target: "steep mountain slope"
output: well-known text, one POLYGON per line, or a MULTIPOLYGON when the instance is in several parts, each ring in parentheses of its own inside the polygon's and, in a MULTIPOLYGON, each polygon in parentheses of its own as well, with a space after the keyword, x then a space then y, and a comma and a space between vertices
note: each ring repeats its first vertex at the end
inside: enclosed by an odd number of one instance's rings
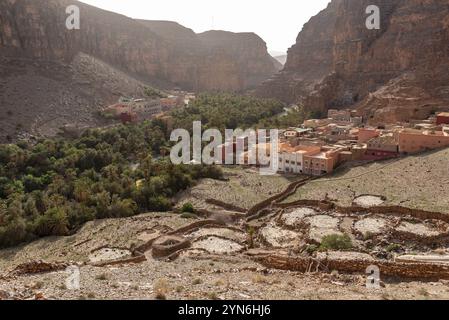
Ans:
POLYGON ((1 0, 0 5, 0 91, 0 140, 4 142, 22 133, 44 133, 39 128, 43 128, 46 133, 54 133, 58 126, 67 122, 85 125, 97 125, 99 120, 93 116, 96 107, 115 101, 121 95, 136 95, 147 84, 163 88, 179 88, 195 91, 241 91, 254 87, 277 71, 262 39, 253 34, 238 34, 223 32, 227 40, 225 47, 209 41, 206 35, 197 35, 191 30, 173 22, 157 21, 138 21, 75 1, 65 0, 1 0), (81 30, 67 30, 66 25, 66 6, 75 4, 80 8, 81 30))
POLYGON ((276 56, 274 57, 283 67, 286 63, 287 59, 287 55, 281 55, 280 56, 276 56))
POLYGON ((255 87, 279 70, 279 66, 268 53, 265 42, 254 33, 235 33, 223 31, 208 31, 197 35, 191 30, 171 21, 150 21, 138 20, 157 35, 168 41, 171 47, 169 60, 171 65, 167 66, 171 71, 169 75, 176 84, 194 89, 203 88, 210 90, 227 90, 238 91, 255 87))
POLYGON ((191 44, 186 33, 193 38, 197 36, 188 29, 173 23, 161 22, 143 22, 134 20, 121 15, 98 9, 75 1, 61 0, 9 0, 1 2, 0 19, 3 31, 0 40, 3 55, 13 56, 24 55, 28 57, 46 59, 56 59, 70 62, 77 53, 81 52, 91 55, 116 67, 148 81, 159 82, 180 86, 190 90, 243 90, 252 85, 255 76, 261 80, 273 74, 276 70, 267 52, 264 40, 252 35, 226 33, 231 43, 241 51, 242 59, 237 61, 233 50, 213 50, 212 61, 204 60, 202 55, 197 56, 195 41, 191 44), (71 4, 75 4, 80 7, 81 29, 69 31, 65 27, 66 14, 65 7, 71 4), (242 62, 251 66, 244 69, 239 68, 242 62), (221 67, 214 68, 212 63, 221 62, 221 67), (246 44, 241 47, 242 39, 247 39, 246 44), (208 69, 207 76, 201 73, 208 69), (234 75, 228 80, 229 73, 234 75), (209 81, 202 81, 205 77, 209 81))
POLYGON ((20 136, 31 134, 35 136, 51 136, 56 134, 60 127, 69 124, 82 127, 104 125, 105 121, 100 117, 96 116, 95 110, 99 107, 115 102, 121 96, 139 96, 143 94, 144 84, 103 62, 88 55, 81 53, 74 57, 70 64, 25 58, 0 58, 0 143, 8 142, 20 136))
POLYGON ((324 111, 331 107, 358 107, 373 122, 404 120, 426 117, 430 113, 448 107, 449 93, 447 67, 449 63, 449 0, 333 0, 328 7, 308 22, 298 36, 296 44, 289 50, 287 62, 283 71, 265 83, 258 90, 259 95, 279 97, 288 102, 303 102, 311 110, 324 111), (370 30, 366 28, 365 22, 368 15, 364 12, 369 5, 376 5, 380 8, 381 18, 381 30, 370 30))

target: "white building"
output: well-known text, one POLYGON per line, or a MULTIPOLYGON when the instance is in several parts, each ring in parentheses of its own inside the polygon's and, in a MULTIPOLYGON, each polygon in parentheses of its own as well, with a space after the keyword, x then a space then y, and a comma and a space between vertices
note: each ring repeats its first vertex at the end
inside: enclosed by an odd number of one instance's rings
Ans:
POLYGON ((303 171, 304 161, 304 156, 309 155, 316 154, 320 152, 322 148, 315 146, 301 146, 293 147, 287 144, 281 144, 280 148, 279 157, 279 172, 289 173, 302 174, 304 170, 303 171))

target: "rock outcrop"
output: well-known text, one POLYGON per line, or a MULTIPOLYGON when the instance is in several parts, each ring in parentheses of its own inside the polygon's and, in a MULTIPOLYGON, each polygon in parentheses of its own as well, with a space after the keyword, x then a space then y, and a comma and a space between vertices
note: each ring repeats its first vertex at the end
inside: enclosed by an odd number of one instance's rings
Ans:
POLYGON ((139 21, 117 14, 105 11, 76 1, 58 0, 5 0, 0 3, 0 23, 2 31, 0 35, 0 47, 2 56, 19 56, 36 59, 57 60, 70 63, 75 56, 81 52, 97 58, 140 79, 148 81, 156 85, 177 86, 187 90, 203 91, 208 90, 224 90, 241 91, 255 86, 277 71, 267 51, 265 42, 254 34, 236 34, 228 32, 213 31, 198 35, 176 23, 139 21), (66 7, 75 3, 80 9, 81 25, 80 30, 69 30, 65 27, 67 18, 66 7), (219 42, 210 39, 220 35, 219 42))
POLYGON ((329 108, 356 107, 373 123, 425 118, 432 112, 445 109, 449 106, 449 92, 447 68, 449 63, 449 0, 333 0, 328 7, 308 22, 298 36, 296 44, 289 50, 287 62, 284 69, 258 89, 258 95, 276 97, 288 102, 302 102, 310 110, 323 113, 329 108), (369 30, 366 26, 366 8, 370 5, 377 5, 380 9, 381 21, 380 30, 369 30))
POLYGON ((57 133, 59 128, 66 125, 91 126, 105 125, 105 121, 94 114, 98 107, 115 102, 121 96, 141 96, 147 84, 164 89, 178 88, 190 91, 242 91, 255 87, 278 71, 267 51, 265 42, 255 34, 212 31, 197 35, 193 31, 174 22, 136 20, 117 14, 98 9, 80 2, 68 0, 0 0, 0 143, 13 141, 18 137, 29 137, 29 133, 35 136, 51 136, 57 133), (67 6, 74 4, 80 8, 80 30, 70 30, 66 28, 67 6))

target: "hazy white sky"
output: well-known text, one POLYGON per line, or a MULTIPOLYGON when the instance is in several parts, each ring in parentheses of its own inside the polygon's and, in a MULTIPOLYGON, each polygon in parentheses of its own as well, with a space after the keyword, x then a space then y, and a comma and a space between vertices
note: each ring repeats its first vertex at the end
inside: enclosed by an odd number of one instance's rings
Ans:
POLYGON ((197 33, 213 29, 237 32, 255 32, 266 41, 269 50, 285 52, 294 44, 297 36, 303 25, 314 15, 326 7, 330 0, 156 0, 80 0, 84 2, 108 10, 123 14, 130 17, 151 20, 166 20, 175 21, 193 30, 197 33))

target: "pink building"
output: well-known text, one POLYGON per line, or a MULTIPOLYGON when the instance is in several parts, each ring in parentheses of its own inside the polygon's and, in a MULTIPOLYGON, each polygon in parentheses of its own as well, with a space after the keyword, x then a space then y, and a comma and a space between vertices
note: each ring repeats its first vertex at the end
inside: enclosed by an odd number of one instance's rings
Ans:
POLYGON ((395 133, 395 137, 398 144, 400 154, 401 153, 410 154, 422 152, 440 148, 445 147, 449 147, 449 136, 446 132, 440 131, 423 131, 410 129, 406 129, 395 133))
POLYGON ((360 128, 358 132, 358 139, 359 143, 365 143, 372 139, 380 136, 380 132, 378 129, 364 128, 360 128))

